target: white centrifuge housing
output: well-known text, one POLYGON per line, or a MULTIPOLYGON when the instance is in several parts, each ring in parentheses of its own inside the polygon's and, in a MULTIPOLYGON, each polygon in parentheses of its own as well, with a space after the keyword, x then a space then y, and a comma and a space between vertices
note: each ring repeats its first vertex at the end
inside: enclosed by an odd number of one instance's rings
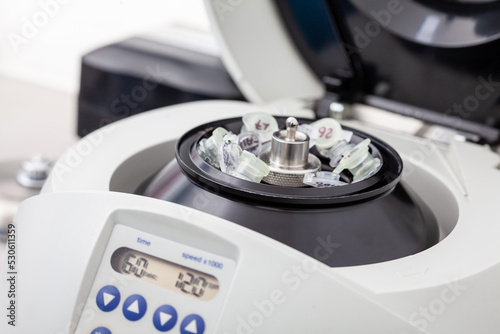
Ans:
POLYGON ((252 103, 223 101, 197 102, 151 111, 107 126, 90 134, 67 151, 58 161, 40 196, 25 200, 15 219, 15 247, 16 263, 10 268, 8 259, 2 262, 2 294, 12 288, 17 292, 1 308, 14 315, 15 327, 4 320, 0 323, 1 333, 223 333, 430 333, 495 333, 500 327, 500 229, 497 206, 500 186, 499 158, 489 147, 455 139, 447 145, 438 145, 429 140, 382 129, 351 120, 342 124, 384 140, 401 156, 404 166, 400 183, 419 197, 432 212, 438 224, 439 243, 417 253, 388 261, 354 266, 330 267, 321 259, 334 258, 343 248, 334 235, 318 235, 315 256, 307 255, 264 235, 204 212, 211 204, 202 196, 193 196, 191 208, 136 194, 141 187, 173 159, 177 140, 196 125, 242 116, 251 112, 266 111, 277 116, 315 117, 308 105, 324 95, 323 86, 304 63, 287 36, 271 3, 265 0, 247 1, 205 1, 223 48, 226 64, 237 84, 252 103), (254 37, 255 29, 263 29, 258 42, 254 37), (265 44, 267 52, 255 52, 265 44), (139 269, 147 273, 139 278, 139 269))

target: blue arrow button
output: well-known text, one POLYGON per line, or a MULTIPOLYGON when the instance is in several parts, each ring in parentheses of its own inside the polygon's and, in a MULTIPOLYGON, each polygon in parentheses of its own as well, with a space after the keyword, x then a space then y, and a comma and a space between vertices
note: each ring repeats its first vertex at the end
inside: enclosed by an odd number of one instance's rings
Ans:
POLYGON ((96 303, 99 309, 105 312, 109 312, 115 309, 118 305, 120 301, 120 292, 115 286, 109 285, 100 289, 96 297, 96 303))
POLYGON ((110 330, 108 328, 104 327, 99 327, 95 329, 90 333, 93 334, 112 334, 110 330))
POLYGON ((196 314, 192 314, 185 317, 181 324, 180 331, 181 329, 181 334, 203 334, 205 330, 205 325, 204 321, 202 317, 196 314))
POLYGON ((153 323, 156 329, 162 332, 166 332, 172 329, 175 325, 178 317, 175 308, 169 305, 163 305, 158 308, 155 312, 153 316, 153 323))
POLYGON ((147 308, 147 304, 145 298, 140 295, 136 294, 128 297, 125 301, 123 305, 123 313, 126 319, 132 321, 136 321, 142 318, 146 312, 147 308))

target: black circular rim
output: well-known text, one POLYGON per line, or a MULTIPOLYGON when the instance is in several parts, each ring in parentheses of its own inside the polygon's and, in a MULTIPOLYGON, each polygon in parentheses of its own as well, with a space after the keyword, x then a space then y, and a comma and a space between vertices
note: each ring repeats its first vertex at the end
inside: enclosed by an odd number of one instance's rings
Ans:
MULTIPOLYGON (((403 167, 403 163, 398 153, 391 147, 379 139, 360 131, 344 126, 343 129, 354 132, 351 142, 357 143, 367 138, 371 139, 370 150, 373 155, 380 158, 383 163, 381 169, 373 176, 365 180, 356 183, 343 186, 328 188, 315 188, 311 187, 297 188, 289 188, 242 180, 222 172, 205 162, 198 154, 196 147, 197 143, 203 138, 208 138, 216 127, 223 127, 234 133, 239 133, 242 125, 242 118, 231 118, 211 122, 197 126, 186 133, 179 139, 176 145, 176 158, 182 170, 192 182, 205 189, 223 196, 227 196, 233 198, 237 197, 249 202, 294 205, 322 205, 345 204, 371 199, 382 195, 390 191, 396 186, 400 179, 403 167)), ((284 127, 286 117, 276 116, 280 129, 284 127)), ((299 124, 311 123, 315 120, 298 118, 299 124)))

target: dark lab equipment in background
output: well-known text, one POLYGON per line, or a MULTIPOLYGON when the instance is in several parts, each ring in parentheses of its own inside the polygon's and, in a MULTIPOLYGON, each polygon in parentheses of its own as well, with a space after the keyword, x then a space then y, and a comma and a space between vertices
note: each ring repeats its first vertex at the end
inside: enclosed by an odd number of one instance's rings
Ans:
POLYGON ((213 52, 208 52, 202 47, 197 50, 163 40, 140 37, 136 37, 92 51, 83 57, 82 62, 80 90, 78 100, 78 135, 83 136, 109 123, 146 111, 165 106, 186 102, 211 99, 245 100, 230 77, 217 54, 213 52))

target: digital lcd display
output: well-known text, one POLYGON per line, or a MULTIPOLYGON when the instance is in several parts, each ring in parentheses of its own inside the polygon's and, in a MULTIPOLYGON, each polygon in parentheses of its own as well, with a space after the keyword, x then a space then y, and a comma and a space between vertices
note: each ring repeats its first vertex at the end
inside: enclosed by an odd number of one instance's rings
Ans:
POLYGON ((219 290, 219 283, 216 277, 172 262, 125 247, 116 250, 111 257, 111 265, 114 270, 119 273, 146 282, 204 301, 208 301, 214 298, 217 294, 219 290))

